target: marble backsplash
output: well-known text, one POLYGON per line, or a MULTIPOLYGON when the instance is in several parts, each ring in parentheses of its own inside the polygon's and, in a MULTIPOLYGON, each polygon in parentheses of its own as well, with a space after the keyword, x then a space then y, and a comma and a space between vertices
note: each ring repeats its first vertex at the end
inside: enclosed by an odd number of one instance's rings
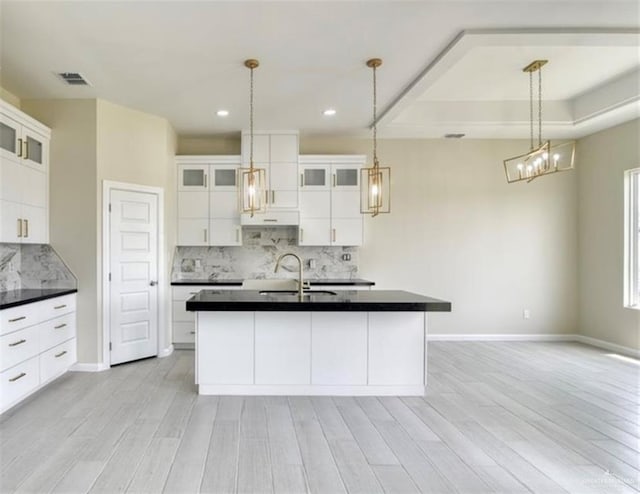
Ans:
POLYGON ((297 227, 243 227, 243 245, 238 247, 177 247, 173 258, 172 281, 178 281, 184 279, 249 279, 272 278, 290 278, 292 272, 297 273, 298 267, 294 259, 286 259, 278 273, 273 272, 278 256, 286 252, 291 252, 300 256, 304 263, 304 278, 309 279, 334 278, 341 279, 357 278, 358 252, 356 247, 329 247, 297 246, 297 227), (309 266, 312 260, 315 267, 309 266))
POLYGON ((0 243, 0 292, 19 289, 38 288, 77 288, 77 279, 49 244, 22 244, 0 243))

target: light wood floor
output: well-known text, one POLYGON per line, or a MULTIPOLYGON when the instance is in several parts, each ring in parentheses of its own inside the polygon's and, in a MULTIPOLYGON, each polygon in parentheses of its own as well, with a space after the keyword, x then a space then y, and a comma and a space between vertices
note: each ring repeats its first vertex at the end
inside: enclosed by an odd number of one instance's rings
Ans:
POLYGON ((360 493, 459 492, 608 493, 639 492, 639 366, 607 356, 607 352, 576 344, 546 343, 434 343, 429 344, 429 384, 426 398, 205 397, 196 395, 193 383, 193 352, 177 351, 167 359, 153 359, 117 367, 105 373, 69 373, 22 405, 0 418, 0 492, 199 492, 360 493))

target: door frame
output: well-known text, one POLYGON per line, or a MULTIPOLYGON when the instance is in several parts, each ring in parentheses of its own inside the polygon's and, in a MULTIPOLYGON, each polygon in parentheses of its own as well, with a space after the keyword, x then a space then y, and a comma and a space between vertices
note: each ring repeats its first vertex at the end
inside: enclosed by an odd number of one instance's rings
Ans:
POLYGON ((109 267, 110 259, 110 220, 109 213, 110 194, 112 190, 118 190, 154 194, 158 199, 158 233, 157 237, 158 259, 158 295, 157 312, 158 330, 157 340, 158 344, 156 357, 164 357, 170 355, 173 351, 173 347, 168 340, 167 329, 167 321, 163 311, 166 304, 166 271, 164 246, 165 242, 164 221, 164 188, 158 187, 104 180, 103 179, 102 196, 102 301, 102 356, 103 364, 106 369, 111 367, 109 344, 111 340, 110 313, 108 309, 110 305, 109 267))

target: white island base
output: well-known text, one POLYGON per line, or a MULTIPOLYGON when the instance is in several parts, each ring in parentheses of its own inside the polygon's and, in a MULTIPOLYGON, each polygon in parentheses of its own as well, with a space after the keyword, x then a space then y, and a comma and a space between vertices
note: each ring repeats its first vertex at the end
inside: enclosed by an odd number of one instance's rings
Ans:
POLYGON ((198 311, 196 319, 196 382, 200 395, 283 395, 424 396, 426 382, 426 312, 398 312, 378 311, 374 312, 230 311, 198 311))

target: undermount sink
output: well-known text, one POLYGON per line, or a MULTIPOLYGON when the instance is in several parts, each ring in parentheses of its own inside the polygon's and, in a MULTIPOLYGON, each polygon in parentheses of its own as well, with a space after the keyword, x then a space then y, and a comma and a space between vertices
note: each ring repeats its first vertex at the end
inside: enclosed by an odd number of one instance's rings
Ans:
MULTIPOLYGON (((258 292, 261 295, 298 295, 298 291, 293 291, 285 290, 287 291, 279 290, 263 290, 258 292)), ((305 295, 327 295, 334 296, 338 294, 333 291, 323 290, 304 290, 303 293, 305 295)))

